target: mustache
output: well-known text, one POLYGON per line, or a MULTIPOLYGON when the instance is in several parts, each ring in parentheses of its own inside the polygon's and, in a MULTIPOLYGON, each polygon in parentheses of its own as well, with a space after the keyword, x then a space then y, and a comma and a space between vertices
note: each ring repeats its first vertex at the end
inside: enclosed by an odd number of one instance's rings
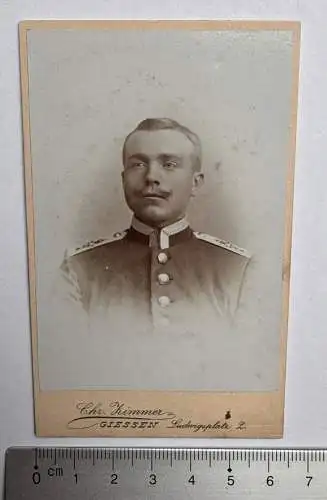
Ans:
POLYGON ((165 199, 169 197, 171 193, 169 191, 162 189, 146 189, 139 192, 139 194, 143 197, 152 197, 152 196, 161 198, 165 199))

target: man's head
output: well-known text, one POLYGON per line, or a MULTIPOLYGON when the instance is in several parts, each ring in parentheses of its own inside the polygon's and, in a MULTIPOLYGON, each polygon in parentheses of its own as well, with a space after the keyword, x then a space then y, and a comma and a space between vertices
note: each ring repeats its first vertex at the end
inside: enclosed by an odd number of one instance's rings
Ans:
POLYGON ((138 219, 153 227, 163 227, 175 222, 184 216, 191 196, 195 195, 204 180, 201 171, 201 145, 198 136, 190 130, 173 120, 166 118, 149 118, 141 122, 126 138, 123 147, 123 184, 126 201, 129 207, 135 214, 138 219))

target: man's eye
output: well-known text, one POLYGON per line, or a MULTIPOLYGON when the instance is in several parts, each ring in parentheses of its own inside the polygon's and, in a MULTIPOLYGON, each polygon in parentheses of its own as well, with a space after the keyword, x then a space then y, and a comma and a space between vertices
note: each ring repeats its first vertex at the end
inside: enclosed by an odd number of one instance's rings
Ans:
POLYGON ((146 165, 146 163, 142 161, 134 161, 130 163, 130 167, 141 168, 145 167, 146 165))
POLYGON ((164 167, 169 169, 170 168, 172 169, 176 167, 177 166, 177 162, 172 160, 168 160, 166 161, 165 161, 163 165, 164 167))

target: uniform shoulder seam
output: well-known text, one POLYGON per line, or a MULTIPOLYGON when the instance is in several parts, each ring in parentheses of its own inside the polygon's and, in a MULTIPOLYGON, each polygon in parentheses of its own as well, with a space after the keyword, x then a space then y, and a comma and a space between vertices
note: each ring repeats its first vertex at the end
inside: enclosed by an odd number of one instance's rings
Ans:
POLYGON ((127 234, 127 230, 122 231, 114 233, 111 238, 101 238, 94 240, 88 242, 67 252, 67 255, 70 256, 78 255, 87 251, 104 245, 109 243, 113 243, 113 242, 122 240, 126 235, 127 234))
POLYGON ((237 254, 245 257, 249 259, 251 258, 251 253, 247 250, 238 246, 233 243, 229 241, 224 240, 208 234, 200 232, 194 232, 195 237, 199 239, 207 242, 216 246, 220 247, 237 254))

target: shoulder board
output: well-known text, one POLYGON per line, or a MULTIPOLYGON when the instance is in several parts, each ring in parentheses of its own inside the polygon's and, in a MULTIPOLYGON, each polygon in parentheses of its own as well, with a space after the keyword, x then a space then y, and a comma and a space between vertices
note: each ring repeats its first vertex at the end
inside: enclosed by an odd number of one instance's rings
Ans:
POLYGON ((78 247, 77 247, 70 252, 68 252, 68 255, 71 256, 79 254, 97 247, 110 243, 121 240, 124 238, 127 233, 127 230, 123 231, 114 233, 112 237, 110 238, 98 238, 100 239, 90 241, 78 247))
POLYGON ((239 247, 231 242, 215 237, 205 233, 199 232, 194 232, 194 235, 199 239, 223 248, 247 258, 251 258, 251 254, 245 249, 239 247))

